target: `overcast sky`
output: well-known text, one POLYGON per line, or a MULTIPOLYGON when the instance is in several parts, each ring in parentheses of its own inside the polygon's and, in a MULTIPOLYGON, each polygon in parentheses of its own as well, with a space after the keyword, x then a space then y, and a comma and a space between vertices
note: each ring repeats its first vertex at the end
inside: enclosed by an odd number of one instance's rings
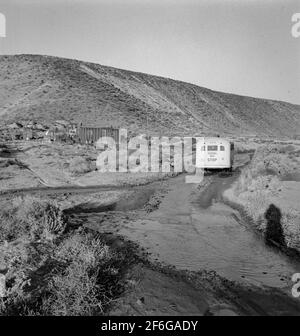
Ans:
POLYGON ((300 0, 294 0, 143 0, 0 0, 0 12, 5 14, 7 22, 7 38, 0 38, 0 54, 24 53, 53 55, 95 62, 106 65, 148 73, 181 80, 216 90, 245 95, 283 100, 300 104, 300 39, 291 36, 291 18, 293 13, 300 12, 300 0))

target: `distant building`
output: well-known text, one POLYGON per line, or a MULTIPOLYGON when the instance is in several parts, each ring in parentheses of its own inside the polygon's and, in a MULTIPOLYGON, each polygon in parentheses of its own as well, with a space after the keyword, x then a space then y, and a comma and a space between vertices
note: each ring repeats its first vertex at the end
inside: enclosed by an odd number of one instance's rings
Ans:
POLYGON ((113 138, 118 144, 119 140, 119 129, 114 128, 110 127, 97 127, 83 126, 79 126, 77 132, 77 137, 78 135, 79 141, 83 144, 93 144, 97 142, 97 140, 103 137, 109 137, 113 138))

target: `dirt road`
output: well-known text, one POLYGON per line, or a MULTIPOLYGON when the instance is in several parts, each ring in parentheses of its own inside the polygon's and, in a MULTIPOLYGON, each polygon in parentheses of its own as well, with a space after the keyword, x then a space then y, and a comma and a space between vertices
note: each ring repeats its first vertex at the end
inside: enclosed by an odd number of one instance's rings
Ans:
MULTIPOLYGON (((135 198, 130 198, 128 205, 124 199, 120 203, 122 207, 116 207, 117 211, 93 212, 82 212, 77 214, 85 225, 101 232, 116 233, 136 242, 148 252, 151 261, 173 266, 178 270, 196 272, 196 276, 192 282, 209 303, 209 310, 215 314, 259 314, 296 314, 300 314, 299 302, 291 297, 291 275, 300 269, 299 264, 291 260, 280 252, 265 245, 264 241, 256 234, 248 223, 243 220, 237 211, 222 202, 222 191, 232 184, 237 175, 229 175, 217 174, 206 177, 208 181, 204 189, 190 184, 186 184, 183 176, 179 176, 168 181, 165 186, 166 190, 157 209, 148 213, 137 210, 142 205, 139 201, 142 194, 149 191, 149 186, 136 191, 135 198), (205 273, 210 269, 213 273, 205 273)), ((165 303, 166 296, 160 297, 162 291, 152 287, 157 283, 152 279, 147 279, 152 273, 140 271, 138 277, 134 276, 135 281, 140 284, 134 292, 151 293, 151 297, 158 293, 155 297, 156 305, 162 300, 168 307, 172 302, 165 303)), ((117 309, 118 313, 125 309, 134 314, 140 314, 140 307, 132 303, 132 298, 125 297, 125 304, 117 309), (134 310, 128 309, 134 305, 134 310)), ((187 294, 183 300, 179 294, 175 299, 187 308, 183 312, 187 315, 190 298, 187 294)), ((164 285, 166 293, 168 290, 168 279, 164 285)), ((131 293, 134 297, 133 301, 139 300, 131 293)))
MULTIPOLYGON (((139 266, 133 268, 131 280, 135 285, 132 291, 120 300, 120 304, 112 314, 189 314, 190 306, 192 314, 202 314, 205 310, 217 315, 254 314, 300 314, 299 302, 291 297, 291 276, 300 270, 300 265, 275 249, 266 246, 264 242, 253 230, 250 223, 242 219, 238 211, 232 208, 223 201, 222 194, 240 174, 237 168, 233 174, 218 173, 206 176, 202 187, 185 183, 185 176, 181 175, 163 182, 155 182, 148 185, 132 188, 129 196, 121 198, 110 204, 101 204, 84 202, 66 210, 75 225, 83 225, 103 233, 111 233, 128 239, 137 243, 149 253, 149 258, 152 262, 175 267, 179 272, 193 272, 182 280, 172 282, 168 276, 162 276, 160 271, 146 269, 139 266), (201 299, 200 306, 195 305, 194 299, 196 291, 201 299), (178 285, 183 289, 181 295, 175 295, 178 285), (147 297, 147 305, 137 296, 147 297), (209 309, 206 308, 204 299, 209 303, 209 309), (173 295, 164 295, 164 291, 169 292, 173 295)), ((38 188, 16 191, 20 193, 35 193, 59 195, 65 193, 82 195, 120 188, 96 187, 88 187, 38 188)), ((245 160, 240 160, 239 165, 243 164, 245 160)))
POLYGON ((204 193, 198 190, 196 186, 185 183, 183 175, 172 180, 170 190, 161 203, 158 210, 151 213, 145 218, 131 221, 120 229, 120 233, 136 241, 150 252, 151 256, 167 264, 176 266, 177 268, 197 271, 202 269, 213 270, 227 279, 238 281, 248 284, 261 285, 272 287, 283 288, 288 292, 291 287, 291 275, 299 270, 300 266, 278 251, 266 246, 263 240, 255 234, 247 222, 243 221, 238 212, 222 202, 221 194, 223 189, 230 185, 234 177, 214 176, 204 193))

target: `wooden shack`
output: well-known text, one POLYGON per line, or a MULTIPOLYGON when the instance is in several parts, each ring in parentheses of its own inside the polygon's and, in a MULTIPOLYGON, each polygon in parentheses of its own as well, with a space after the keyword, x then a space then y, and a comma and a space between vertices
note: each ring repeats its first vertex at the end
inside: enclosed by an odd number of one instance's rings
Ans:
POLYGON ((100 138, 105 137, 110 137, 114 139, 117 144, 119 141, 119 129, 117 129, 110 127, 94 127, 84 126, 80 125, 79 127, 78 125, 77 133, 79 140, 82 144, 93 144, 97 142, 100 138))

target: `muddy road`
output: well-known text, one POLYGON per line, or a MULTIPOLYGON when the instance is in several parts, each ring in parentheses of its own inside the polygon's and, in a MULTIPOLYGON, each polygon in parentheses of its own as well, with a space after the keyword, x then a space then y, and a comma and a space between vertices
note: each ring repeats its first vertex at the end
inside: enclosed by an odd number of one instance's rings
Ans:
POLYGON ((195 184, 185 183, 185 175, 180 175, 163 182, 157 181, 147 185, 131 187, 125 186, 110 186, 45 188, 45 187, 17 190, 13 193, 30 194, 34 193, 51 195, 68 194, 90 194, 110 190, 130 190, 129 196, 121 198, 111 204, 83 203, 66 210, 74 223, 81 223, 96 230, 110 232, 116 231, 120 234, 136 242, 148 251, 151 259, 186 270, 195 271, 204 269, 213 270, 227 279, 251 285, 281 288, 289 293, 292 285, 290 276, 300 270, 299 262, 294 261, 281 252, 274 248, 267 246, 262 238, 254 231, 252 225, 240 215, 239 211, 224 202, 222 193, 231 186, 239 174, 241 166, 245 165, 249 160, 249 155, 239 155, 236 160, 235 169, 232 174, 224 173, 206 174, 202 188, 195 184), (164 183, 164 194, 160 198, 158 207, 150 212, 140 211, 162 187, 164 183), (124 216, 131 219, 123 221, 124 216))
MULTIPOLYGON (((249 155, 238 155, 234 173, 223 173, 207 174, 201 186, 185 183, 185 176, 181 175, 167 180, 153 182, 147 185, 132 187, 125 186, 121 187, 100 186, 88 187, 37 188, 17 190, 13 193, 19 194, 63 195, 78 195, 79 199, 85 194, 100 193, 107 190, 129 190, 123 196, 109 204, 83 202, 64 210, 69 215, 71 224, 82 225, 103 233, 121 236, 137 243, 148 252, 150 261, 157 262, 169 266, 174 266, 177 270, 197 272, 204 270, 216 272, 223 279, 232 280, 235 285, 225 286, 218 277, 212 276, 206 282, 207 288, 202 288, 201 293, 205 296, 217 288, 217 298, 230 296, 231 307, 228 312, 242 314, 242 305, 249 305, 244 314, 267 314, 273 309, 274 314, 300 314, 300 308, 295 300, 291 298, 291 276, 300 271, 300 264, 276 249, 266 245, 262 237, 255 233, 251 224, 223 199, 223 192, 231 186, 240 173, 240 167, 249 162, 249 155), (250 287, 256 290, 245 294, 244 289, 250 287), (269 292, 270 290, 280 294, 275 298, 269 292), (240 298, 239 306, 236 303, 236 296, 240 298), (257 288, 263 291, 258 293, 257 288)), ((211 312, 213 311, 214 299, 208 298, 211 312)), ((217 314, 223 309, 218 302, 216 310, 217 314)), ((203 284, 203 278, 200 282, 200 288, 203 284)), ((189 301, 184 303, 189 306, 189 301)))
MULTIPOLYGON (((250 285, 280 288, 290 295, 291 285, 291 276, 300 270, 299 262, 293 260, 280 251, 265 244, 264 240, 253 229, 250 223, 242 217, 238 211, 227 204, 222 197, 223 191, 230 187, 239 174, 239 168, 236 166, 235 172, 231 174, 219 173, 205 176, 204 187, 185 183, 185 176, 181 175, 169 180, 166 187, 167 191, 163 196, 157 209, 149 213, 133 216, 134 220, 125 221, 118 225, 118 233, 136 242, 148 251, 152 260, 157 260, 168 265, 172 265, 179 269, 186 269, 192 271, 197 271, 203 269, 216 271, 220 275, 228 279, 250 285)), ((110 215, 107 221, 103 220, 103 212, 127 213, 140 208, 151 198, 160 183, 156 182, 151 185, 137 188, 133 196, 128 199, 123 199, 113 204, 111 208, 90 209, 90 213, 77 213, 86 224, 96 230, 113 230, 109 223, 110 215)))
POLYGON ((283 254, 275 249, 268 247, 263 240, 256 234, 245 220, 239 215, 238 211, 225 204, 222 199, 222 190, 228 188, 236 176, 228 176, 216 175, 204 191, 199 190, 196 186, 185 183, 184 175, 173 179, 169 191, 162 201, 158 210, 152 212, 145 218, 130 222, 120 229, 120 233, 136 241, 150 252, 151 256, 167 264, 176 266, 177 268, 195 271, 202 269, 213 270, 225 278, 250 284, 281 288, 291 289, 291 275, 299 270, 300 266, 293 262, 283 254))

